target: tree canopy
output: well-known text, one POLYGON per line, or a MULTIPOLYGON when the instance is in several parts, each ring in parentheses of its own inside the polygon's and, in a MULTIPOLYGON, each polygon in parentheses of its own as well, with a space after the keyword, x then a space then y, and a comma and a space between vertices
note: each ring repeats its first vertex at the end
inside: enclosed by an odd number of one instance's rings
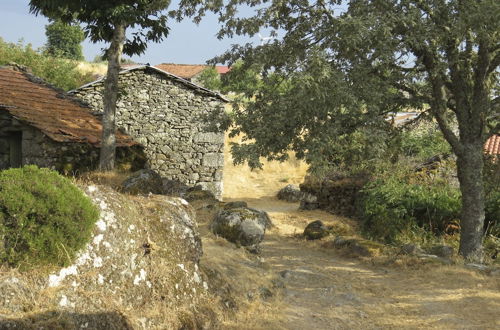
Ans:
POLYGON ((54 21, 44 27, 46 28, 46 35, 47 39, 46 48, 47 53, 54 56, 77 60, 84 60, 81 43, 84 41, 85 37, 83 30, 77 25, 72 25, 60 22, 61 21, 54 21))
POLYGON ((499 96, 498 69, 500 62, 500 2, 496 0, 296 0, 289 1, 271 0, 184 1, 173 15, 180 19, 188 14, 198 20, 208 11, 217 12, 223 25, 218 37, 230 37, 236 34, 256 35, 261 29, 271 30, 271 35, 281 37, 260 46, 249 45, 236 46, 214 61, 230 63, 242 58, 245 68, 259 68, 262 84, 246 93, 253 96, 253 101, 243 107, 235 107, 233 117, 234 133, 243 132, 248 138, 245 144, 233 147, 237 160, 248 160, 252 166, 258 165, 259 155, 283 160, 290 148, 310 161, 326 161, 335 156, 339 137, 346 136, 345 143, 351 143, 348 135, 359 127, 386 128, 386 116, 394 112, 411 109, 433 117, 457 157, 458 175, 462 194, 461 235, 460 253, 469 259, 480 260, 484 211, 484 190, 482 185, 483 143, 489 135, 498 130, 499 96), (255 8, 255 16, 238 17, 238 8, 244 5, 255 8))
POLYGON ((111 42, 117 24, 122 24, 128 28, 136 29, 124 42, 123 53, 130 56, 142 54, 146 50, 148 41, 158 42, 167 36, 169 29, 167 25, 167 17, 161 13, 170 4, 170 0, 114 0, 110 1, 90 0, 30 0, 30 11, 36 15, 40 14, 53 19, 58 19, 66 23, 77 21, 84 24, 83 28, 86 35, 92 42, 111 42))

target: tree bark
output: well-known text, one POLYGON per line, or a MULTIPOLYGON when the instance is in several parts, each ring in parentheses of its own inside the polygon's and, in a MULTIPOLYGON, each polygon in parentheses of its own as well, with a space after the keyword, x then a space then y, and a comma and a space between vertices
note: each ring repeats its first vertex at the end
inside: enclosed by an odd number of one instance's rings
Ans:
POLYGON ((461 232, 459 253, 468 261, 478 262, 482 262, 483 256, 482 246, 484 233, 485 208, 483 178, 483 169, 484 165, 483 154, 483 145, 482 140, 476 142, 463 144, 464 152, 457 156, 457 170, 462 198, 461 223, 461 232))
POLYGON ((107 76, 104 83, 104 94, 103 96, 104 110, 102 121, 103 128, 99 164, 99 169, 103 171, 109 171, 114 169, 116 150, 116 141, 115 136, 116 126, 115 122, 116 118, 116 104, 118 96, 118 82, 120 67, 121 57, 125 40, 125 25, 121 23, 115 25, 113 36, 110 47, 108 51, 108 63, 107 76))

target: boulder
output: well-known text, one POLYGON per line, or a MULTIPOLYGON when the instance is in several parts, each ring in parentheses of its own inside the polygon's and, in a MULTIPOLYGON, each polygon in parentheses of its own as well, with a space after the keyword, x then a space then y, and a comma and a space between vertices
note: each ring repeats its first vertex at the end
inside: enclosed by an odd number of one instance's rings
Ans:
POLYGON ((152 193, 155 194, 163 194, 163 184, 162 179, 160 175, 154 171, 149 169, 142 169, 131 174, 128 178, 124 180, 121 186, 123 192, 135 195, 152 193))
POLYGON ((314 240, 323 238, 329 235, 332 228, 329 228, 323 224, 323 222, 319 220, 311 222, 307 225, 305 229, 303 234, 306 239, 309 240, 314 240))
POLYGON ((288 185, 281 189, 279 191, 277 195, 278 199, 283 200, 290 202, 299 202, 302 198, 304 194, 305 193, 301 192, 299 187, 295 185, 291 184, 288 184, 288 185))
POLYGON ((190 188, 189 186, 183 183, 178 180, 163 179, 162 181, 163 187, 163 194, 171 196, 182 197, 187 193, 190 188))
POLYGON ((198 200, 202 200, 217 201, 213 193, 207 190, 195 189, 189 189, 184 196, 185 199, 189 202, 190 202, 198 200))
POLYGON ((304 193, 300 203, 299 209, 304 210, 314 210, 319 208, 320 206, 317 197, 311 194, 308 193, 304 193))
POLYGON ((447 259, 451 258, 454 254, 454 251, 452 247, 451 246, 443 245, 434 245, 436 246, 432 246, 429 251, 432 255, 435 255, 439 257, 447 259))
POLYGON ((241 208, 241 207, 245 208, 249 206, 248 205, 247 202, 243 201, 234 201, 232 202, 228 202, 224 204, 223 208, 227 210, 237 208, 241 208))
POLYGON ((210 226, 212 232, 217 235, 223 237, 229 241, 239 245, 249 247, 258 245, 264 238, 266 229, 269 220, 265 213, 260 211, 248 208, 240 207, 241 208, 223 209, 218 212, 210 226))

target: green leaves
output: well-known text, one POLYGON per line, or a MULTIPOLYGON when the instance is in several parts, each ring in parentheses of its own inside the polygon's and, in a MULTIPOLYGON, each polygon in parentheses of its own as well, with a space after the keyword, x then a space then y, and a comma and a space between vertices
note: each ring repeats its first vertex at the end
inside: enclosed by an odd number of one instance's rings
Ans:
POLYGON ((76 60, 83 60, 82 46, 81 45, 85 38, 83 30, 77 25, 70 25, 63 23, 60 21, 55 21, 46 26, 46 33, 47 39, 46 50, 49 55, 56 56, 76 60))
POLYGON ((141 54, 146 50, 148 41, 158 42, 168 35, 167 18, 162 12, 168 8, 171 0, 114 0, 108 1, 86 0, 30 0, 30 11, 36 15, 41 14, 49 18, 69 23, 75 20, 84 24, 85 35, 93 42, 111 42, 114 30, 117 24, 123 24, 127 27, 138 28, 138 31, 133 33, 131 38, 126 40, 123 52, 129 56, 141 54))
POLYGON ((17 169, 11 169, 0 172, 0 237, 2 237, 4 249, 0 250, 0 263, 28 268, 38 265, 53 265, 62 266, 67 265, 76 254, 89 241, 93 227, 99 214, 97 209, 88 198, 73 184, 55 172, 47 169, 40 169, 35 166, 27 166, 17 169))

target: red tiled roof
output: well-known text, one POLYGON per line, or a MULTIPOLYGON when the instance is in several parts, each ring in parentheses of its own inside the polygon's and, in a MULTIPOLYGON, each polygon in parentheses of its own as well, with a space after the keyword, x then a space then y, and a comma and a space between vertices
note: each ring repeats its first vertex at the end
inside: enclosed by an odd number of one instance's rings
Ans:
MULTIPOLYGON (((102 128, 100 120, 90 113, 90 109, 84 106, 64 92, 59 91, 45 83, 40 79, 17 68, 9 67, 0 67, 0 111, 8 111, 12 116, 37 128, 54 141, 63 142, 73 142, 88 143, 98 146, 101 140, 102 128)), ((131 146, 137 144, 131 137, 117 131, 116 138, 117 146, 131 146)))
MULTIPOLYGON (((190 79, 199 74, 205 69, 211 67, 208 65, 200 65, 180 64, 166 63, 162 63, 154 66, 159 69, 180 77, 184 79, 190 79)), ((230 68, 226 66, 214 66, 219 74, 224 74, 228 72, 230 68)))
POLYGON ((485 151, 485 153, 493 155, 500 155, 500 135, 496 134, 497 135, 492 135, 486 142, 484 147, 485 151))

